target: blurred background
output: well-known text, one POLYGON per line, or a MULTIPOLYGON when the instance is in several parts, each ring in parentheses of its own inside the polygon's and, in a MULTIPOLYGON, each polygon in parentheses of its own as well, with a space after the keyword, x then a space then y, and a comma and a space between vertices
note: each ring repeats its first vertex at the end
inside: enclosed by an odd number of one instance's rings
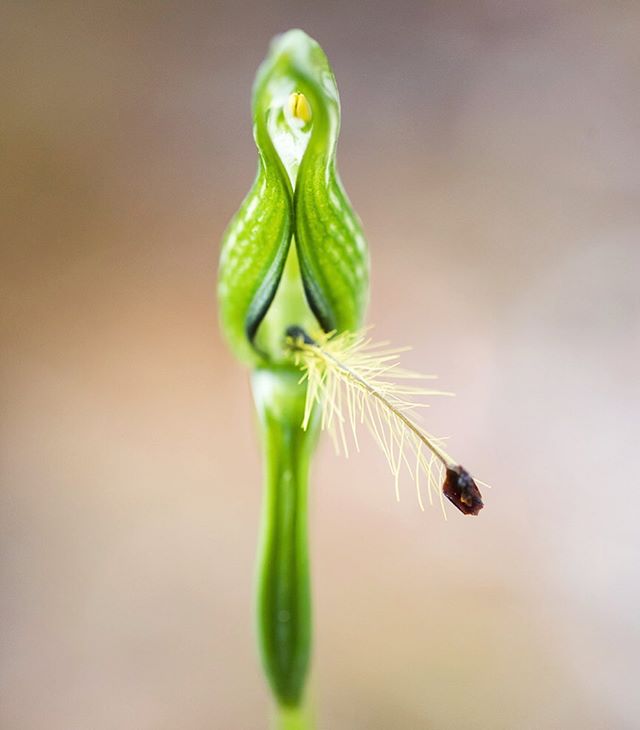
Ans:
POLYGON ((493 488, 478 519, 419 510, 412 485, 405 483, 399 505, 383 457, 371 443, 347 463, 323 441, 313 472, 312 544, 316 631, 313 688, 320 728, 335 730, 623 730, 640 727, 640 560, 637 513, 640 382, 640 5, 636 2, 477 1, 399 2, 26 2, 2 4, 0 182, 2 213, 0 727, 7 730, 248 730, 265 728, 269 701, 258 665, 252 632, 252 585, 261 493, 261 468, 247 373, 231 358, 218 332, 215 287, 220 236, 253 180, 256 162, 249 107, 252 79, 274 33, 300 26, 321 43, 333 64, 343 99, 340 173, 370 241, 373 266, 371 320, 378 338, 415 346, 405 365, 440 374, 440 384, 458 395, 432 404, 428 429, 451 438, 451 451, 493 488))

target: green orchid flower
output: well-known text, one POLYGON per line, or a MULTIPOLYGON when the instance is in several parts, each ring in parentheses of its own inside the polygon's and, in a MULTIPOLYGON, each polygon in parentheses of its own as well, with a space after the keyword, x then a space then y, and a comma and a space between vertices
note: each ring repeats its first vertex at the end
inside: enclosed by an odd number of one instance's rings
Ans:
POLYGON ((253 94, 253 130, 259 158, 258 173, 250 191, 224 235, 219 274, 219 303, 221 326, 236 357, 253 368, 252 384, 263 438, 266 472, 263 525, 258 562, 257 610, 258 636, 264 668, 274 696, 286 715, 302 704, 311 651, 311 618, 306 509, 309 462, 317 439, 318 423, 314 418, 305 430, 301 429, 306 399, 306 387, 286 345, 286 332, 294 327, 323 332, 356 330, 361 324, 368 297, 369 266, 367 249, 360 225, 342 186, 336 168, 336 149, 340 124, 340 103, 335 79, 328 61, 320 46, 301 30, 292 30, 274 39, 269 54, 257 73, 253 94))
POLYGON ((445 497, 463 514, 477 515, 483 504, 476 482, 445 450, 443 442, 424 431, 414 419, 415 398, 439 393, 409 383, 418 376, 397 366, 398 351, 373 344, 361 328, 368 297, 369 266, 367 249, 360 225, 341 184, 336 169, 336 151, 340 122, 340 104, 335 79, 321 46, 298 29, 276 38, 256 77, 253 94, 253 128, 259 159, 256 181, 224 234, 219 275, 219 306, 222 329, 236 357, 252 369, 252 386, 262 437, 266 472, 256 598, 257 632, 264 670, 277 705, 280 728, 309 728, 304 699, 311 654, 311 609, 307 528, 307 500, 309 467, 320 429, 331 430, 336 446, 348 454, 346 431, 351 429, 357 447, 356 425, 365 422, 389 462, 399 498, 399 476, 405 468, 415 483, 419 505, 424 508, 420 478, 423 474, 430 502, 437 493, 444 510, 445 497))

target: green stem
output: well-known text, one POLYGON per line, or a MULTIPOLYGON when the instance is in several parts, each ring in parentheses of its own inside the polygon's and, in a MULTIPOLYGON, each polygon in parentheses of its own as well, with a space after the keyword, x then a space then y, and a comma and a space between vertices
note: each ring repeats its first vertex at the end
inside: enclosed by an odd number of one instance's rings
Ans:
POLYGON ((303 708, 290 708, 279 706, 274 717, 274 730, 313 730, 313 724, 308 711, 303 708))
POLYGON ((258 557, 257 602, 257 619, 258 639, 264 670, 279 708, 278 727, 282 730, 307 730, 309 726, 302 708, 311 650, 311 608, 307 524, 307 494, 309 463, 317 438, 317 426, 314 422, 306 432, 301 427, 307 388, 300 384, 298 371, 286 369, 271 370, 261 369, 254 373, 252 381, 255 401, 260 418, 266 467, 266 476, 261 535, 258 557))

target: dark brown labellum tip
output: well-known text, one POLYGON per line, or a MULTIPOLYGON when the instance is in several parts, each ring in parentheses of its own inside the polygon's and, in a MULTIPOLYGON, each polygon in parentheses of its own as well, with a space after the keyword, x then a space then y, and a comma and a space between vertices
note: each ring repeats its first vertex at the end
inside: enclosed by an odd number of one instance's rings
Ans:
POLYGON ((482 497, 478 488, 475 482, 469 473, 462 467, 458 465, 446 468, 446 477, 443 486, 443 493, 462 513, 466 514, 477 515, 483 507, 482 497))

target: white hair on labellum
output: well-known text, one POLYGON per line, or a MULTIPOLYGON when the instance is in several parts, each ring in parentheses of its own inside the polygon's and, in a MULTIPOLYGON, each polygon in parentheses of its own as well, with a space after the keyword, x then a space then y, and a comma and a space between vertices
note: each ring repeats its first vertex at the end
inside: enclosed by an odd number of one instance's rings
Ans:
POLYGON ((416 383, 436 377, 405 370, 399 366, 399 355, 410 348, 390 348, 388 343, 373 343, 366 332, 320 333, 311 337, 299 327, 291 327, 287 332, 287 343, 296 364, 303 373, 301 381, 307 381, 307 396, 302 427, 306 429, 315 405, 321 408, 321 428, 330 432, 337 452, 349 455, 347 432, 351 432, 355 448, 359 451, 358 425, 366 425, 386 457, 395 481, 395 493, 398 500, 401 471, 405 470, 415 484, 419 505, 423 510, 421 475, 425 477, 429 502, 433 504, 433 493, 437 494, 444 511, 443 494, 464 514, 477 514, 483 505, 480 493, 472 477, 445 452, 442 438, 433 437, 418 425, 418 410, 429 406, 421 399, 431 396, 452 394, 420 386, 416 383))

